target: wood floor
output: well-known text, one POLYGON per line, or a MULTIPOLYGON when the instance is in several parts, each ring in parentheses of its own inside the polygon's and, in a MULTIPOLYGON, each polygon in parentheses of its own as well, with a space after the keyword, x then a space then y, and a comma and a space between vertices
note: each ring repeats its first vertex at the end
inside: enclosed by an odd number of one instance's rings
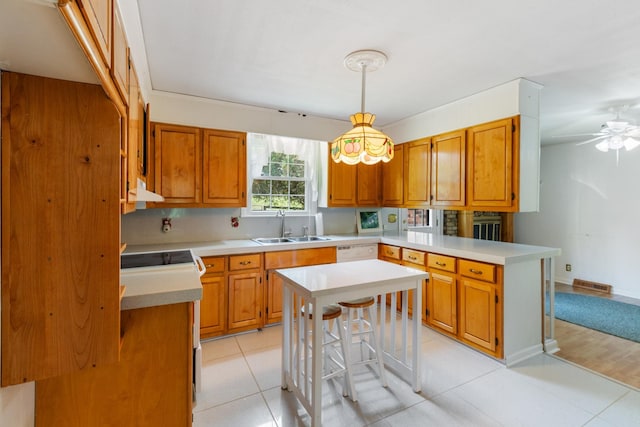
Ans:
MULTIPOLYGON (((560 350, 554 355, 589 369, 636 388, 640 389, 640 343, 631 341, 556 319, 555 328, 555 334, 560 350)), ((640 305, 640 301, 630 298, 604 294, 576 288, 561 284, 556 284, 556 292, 562 292, 588 294, 612 299, 633 304, 640 305)))

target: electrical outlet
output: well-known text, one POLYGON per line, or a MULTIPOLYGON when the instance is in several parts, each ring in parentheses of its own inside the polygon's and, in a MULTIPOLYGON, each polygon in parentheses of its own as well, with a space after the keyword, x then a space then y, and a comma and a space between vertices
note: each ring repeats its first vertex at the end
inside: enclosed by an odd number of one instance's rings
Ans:
POLYGON ((570 272, 571 270, 572 272, 572 268, 571 264, 566 264, 565 267, 566 271, 570 272))

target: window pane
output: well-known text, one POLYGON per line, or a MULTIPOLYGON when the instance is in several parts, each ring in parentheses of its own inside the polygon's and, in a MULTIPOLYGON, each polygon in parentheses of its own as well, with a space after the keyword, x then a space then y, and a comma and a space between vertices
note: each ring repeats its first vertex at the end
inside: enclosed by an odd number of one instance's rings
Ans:
POLYGON ((290 194, 293 195, 300 195, 304 196, 305 194, 305 182, 303 181, 291 181, 290 184, 290 194))
POLYGON ((271 163, 270 166, 270 176, 275 177, 287 176, 286 175, 282 163, 271 163))
POLYGON ((289 194, 289 181, 272 181, 272 194, 289 194))
POLYGON ((290 209, 293 210, 305 210, 305 200, 304 195, 300 196, 291 196, 290 199, 290 209))
POLYGON ((270 194, 270 187, 271 181, 269 180, 253 180, 252 191, 253 194, 270 194))
POLYGON ((251 204, 251 210, 257 211, 261 211, 266 210, 269 206, 270 200, 270 196, 255 195, 252 197, 251 204))
POLYGON ((292 164, 290 167, 290 176, 293 177, 300 178, 304 178, 304 164, 292 164))

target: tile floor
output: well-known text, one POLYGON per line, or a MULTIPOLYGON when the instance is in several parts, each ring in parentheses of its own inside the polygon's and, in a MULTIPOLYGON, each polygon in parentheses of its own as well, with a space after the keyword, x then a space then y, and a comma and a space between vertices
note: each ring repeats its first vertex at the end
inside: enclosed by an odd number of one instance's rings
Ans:
MULTIPOLYGON (((415 394, 409 385, 391 374, 386 375, 390 386, 383 389, 374 373, 365 367, 360 367, 355 379, 359 400, 355 403, 341 396, 341 382, 330 380, 323 383, 323 426, 373 426, 378 427, 401 426, 597 426, 640 426, 640 392, 548 355, 539 355, 508 369, 498 362, 424 327, 422 337, 422 393, 415 394)), ((203 342, 203 390, 194 409, 194 427, 212 426, 225 427, 309 426, 309 417, 290 392, 283 391, 280 386, 281 326, 274 326, 263 330, 216 340, 203 342)))

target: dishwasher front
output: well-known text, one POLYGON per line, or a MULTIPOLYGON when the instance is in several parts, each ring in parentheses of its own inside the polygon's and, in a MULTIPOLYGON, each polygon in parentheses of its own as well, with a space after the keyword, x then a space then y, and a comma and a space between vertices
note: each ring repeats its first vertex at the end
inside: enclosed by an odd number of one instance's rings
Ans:
POLYGON ((372 243, 368 244, 360 244, 340 245, 336 247, 337 257, 337 262, 342 262, 371 259, 376 259, 378 256, 378 247, 377 243, 372 243))

